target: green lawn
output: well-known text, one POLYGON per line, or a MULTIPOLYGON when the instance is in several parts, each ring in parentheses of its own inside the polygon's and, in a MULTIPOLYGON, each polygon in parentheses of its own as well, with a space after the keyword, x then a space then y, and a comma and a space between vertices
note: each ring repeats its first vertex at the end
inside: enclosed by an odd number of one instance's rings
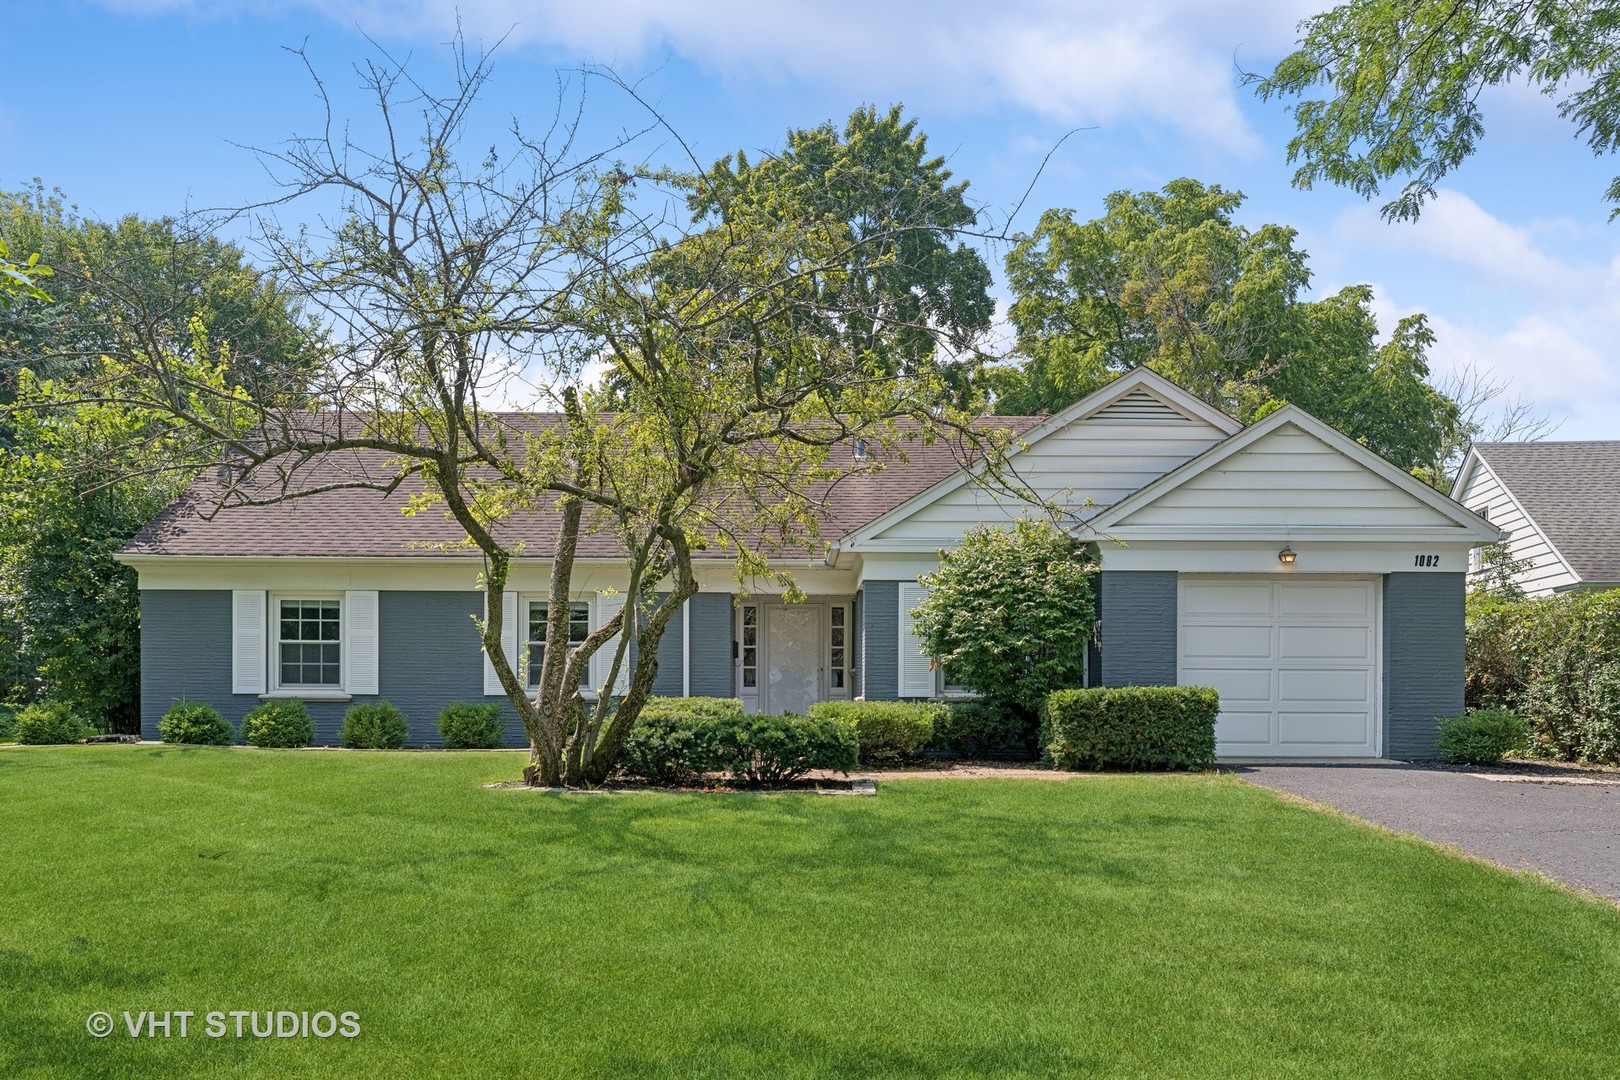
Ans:
POLYGON ((1601 904, 1291 804, 1228 777, 1082 778, 1066 782, 918 780, 885 784, 877 798, 800 795, 558 795, 481 789, 516 772, 520 758, 505 754, 317 753, 153 747, 4 748, 0 762, 0 1076, 895 1076, 1614 1076, 1620 1064, 1620 913, 1601 904), (357 1039, 206 1037, 200 1015, 209 1010, 356 1011, 362 1030, 357 1039), (123 1011, 193 1010, 189 1039, 129 1038, 123 1011), (117 1016, 118 1033, 92 1039, 84 1022, 97 1009, 117 1016))

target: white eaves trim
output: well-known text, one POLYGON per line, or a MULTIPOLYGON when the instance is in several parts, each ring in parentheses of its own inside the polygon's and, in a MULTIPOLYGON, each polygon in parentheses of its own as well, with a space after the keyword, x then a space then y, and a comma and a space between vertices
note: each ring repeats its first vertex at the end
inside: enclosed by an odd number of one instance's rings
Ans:
POLYGON ((1332 526, 1290 530, 1295 535, 1341 536, 1368 540, 1397 539, 1413 535, 1447 535, 1489 544, 1503 539, 1502 531, 1452 499, 1419 480, 1295 405, 1286 405, 1099 513, 1083 528, 1083 535, 1121 539, 1186 538, 1194 534, 1236 539, 1265 532, 1248 525, 1214 531, 1205 525, 1195 529, 1170 526, 1121 526, 1121 522, 1135 512, 1242 451, 1279 428, 1291 424, 1436 511, 1455 524, 1461 535, 1446 527, 1332 526))
MULTIPOLYGON (((1139 367, 1115 379, 1091 394, 1049 417, 1022 435, 1011 457, 1052 434, 1105 409, 1133 392, 1145 390, 1184 414, 1205 421, 1228 437, 1242 430, 1241 423, 1148 368, 1139 367)), ((916 542, 903 542, 898 546, 870 545, 872 538, 972 481, 976 466, 958 471, 848 534, 833 544, 826 559, 831 564, 839 553, 860 550, 917 550, 916 542)))

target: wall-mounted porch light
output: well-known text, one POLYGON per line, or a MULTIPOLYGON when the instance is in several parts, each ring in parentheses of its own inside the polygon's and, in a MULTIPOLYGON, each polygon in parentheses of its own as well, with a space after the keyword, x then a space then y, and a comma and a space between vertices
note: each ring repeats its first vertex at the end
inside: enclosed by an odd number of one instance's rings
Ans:
POLYGON ((1289 565, 1293 564, 1297 558, 1297 554, 1287 545, 1278 553, 1279 560, 1283 563, 1289 565))

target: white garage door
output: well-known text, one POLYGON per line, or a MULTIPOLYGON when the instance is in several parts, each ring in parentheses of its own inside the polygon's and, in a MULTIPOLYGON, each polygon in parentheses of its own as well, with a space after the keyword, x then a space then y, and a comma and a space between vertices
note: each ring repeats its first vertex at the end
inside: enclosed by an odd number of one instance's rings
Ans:
POLYGON ((1248 577, 1205 577, 1182 575, 1179 586, 1178 681, 1183 685, 1210 685, 1220 692, 1221 710, 1216 729, 1219 756, 1370 757, 1378 755, 1377 706, 1377 579, 1333 579, 1248 577))

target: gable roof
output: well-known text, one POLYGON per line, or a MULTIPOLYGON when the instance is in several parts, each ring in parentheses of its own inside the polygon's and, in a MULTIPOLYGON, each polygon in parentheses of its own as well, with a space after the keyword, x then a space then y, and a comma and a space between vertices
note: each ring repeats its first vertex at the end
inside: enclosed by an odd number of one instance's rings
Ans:
MULTIPOLYGON (((1228 437, 1242 429, 1241 423, 1146 367, 1139 367, 1122 375, 1061 411, 1042 418, 1004 418, 1028 421, 1018 447, 1008 453, 1016 472, 1016 454, 1081 420, 1100 418, 1134 421, 1186 423, 1201 419, 1228 437)), ((898 503, 842 538, 837 545, 841 550, 851 551, 974 480, 971 469, 960 469, 898 503)))
MULTIPOLYGON (((213 513, 224 490, 213 469, 202 475, 127 544, 119 554, 133 557, 175 556, 332 557, 336 558, 477 557, 476 550, 443 548, 465 540, 464 532, 437 507, 408 517, 402 509, 429 486, 420 476, 409 477, 391 494, 355 487, 322 491, 264 505, 234 505, 213 513)), ((902 444, 907 461, 888 461, 879 472, 866 472, 848 445, 832 448, 831 466, 850 470, 836 481, 817 483, 806 495, 825 504, 820 529, 822 540, 834 540, 961 469, 965 447, 943 437, 928 444, 919 439, 902 444)), ((298 469, 295 488, 304 490, 366 478, 390 478, 397 474, 397 457, 381 451, 348 451, 321 455, 298 469)), ((507 543, 522 543, 527 558, 546 558, 554 553, 561 518, 552 501, 512 516, 497 532, 507 543)), ((622 548, 608 531, 583 531, 576 554, 583 559, 622 558, 622 548)), ((243 491, 256 498, 272 498, 280 481, 266 468, 244 482, 243 491)), ((518 429, 545 426, 559 421, 549 414, 505 414, 491 416, 493 421, 518 429)), ((991 422, 1020 434, 1039 422, 1034 417, 994 417, 991 422)), ((730 559, 733 553, 716 547, 695 553, 698 558, 730 559)))
MULTIPOLYGON (((1492 542, 1501 538, 1501 531, 1460 505, 1298 407, 1288 404, 1104 510, 1087 525, 1089 534, 1124 536, 1173 533, 1177 529, 1162 525, 1128 525, 1132 515, 1211 474, 1221 466, 1271 436, 1291 426, 1435 513, 1443 530, 1456 532, 1458 539, 1492 542)), ((1391 527, 1361 526, 1350 524, 1292 526, 1294 532, 1340 533, 1349 536, 1378 532, 1434 531, 1436 527, 1405 523, 1391 527)), ((1276 535, 1278 527, 1234 522, 1216 530, 1234 537, 1250 531, 1266 537, 1276 535)), ((1211 529, 1201 525, 1197 530, 1207 536, 1211 529)))
MULTIPOLYGON (((1478 443, 1472 447, 1469 458, 1483 461, 1510 495, 1576 575, 1585 581, 1620 581, 1620 441, 1564 441, 1513 443, 1478 443)), ((1472 460, 1459 472, 1459 486, 1464 482, 1472 460)))

